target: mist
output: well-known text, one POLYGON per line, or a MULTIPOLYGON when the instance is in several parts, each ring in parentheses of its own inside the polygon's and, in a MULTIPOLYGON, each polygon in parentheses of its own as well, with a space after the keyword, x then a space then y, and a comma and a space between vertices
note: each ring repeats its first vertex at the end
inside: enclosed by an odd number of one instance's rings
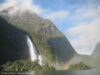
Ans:
POLYGON ((44 12, 44 10, 38 5, 34 4, 34 0, 5 0, 4 2, 0 4, 0 12, 6 10, 10 9, 8 12, 8 14, 13 14, 17 12, 19 9, 20 11, 21 12, 27 11, 25 10, 32 11, 34 13, 35 13, 39 14, 44 12))

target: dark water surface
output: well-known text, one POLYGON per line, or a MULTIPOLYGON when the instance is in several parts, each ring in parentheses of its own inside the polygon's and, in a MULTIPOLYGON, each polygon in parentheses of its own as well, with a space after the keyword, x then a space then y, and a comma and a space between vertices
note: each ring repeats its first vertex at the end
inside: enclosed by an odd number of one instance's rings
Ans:
POLYGON ((43 72, 43 71, 29 72, 0 72, 0 75, 100 75, 100 70, 86 70, 84 71, 47 71, 43 72))

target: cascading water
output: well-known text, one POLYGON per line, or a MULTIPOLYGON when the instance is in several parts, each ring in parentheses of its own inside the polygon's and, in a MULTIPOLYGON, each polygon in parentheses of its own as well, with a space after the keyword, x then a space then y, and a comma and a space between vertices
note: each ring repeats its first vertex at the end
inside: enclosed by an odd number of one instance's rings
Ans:
POLYGON ((26 35, 28 48, 30 55, 31 61, 39 60, 38 59, 38 53, 35 46, 34 45, 28 35, 27 37, 26 35))
POLYGON ((31 61, 33 61, 38 60, 38 64, 42 65, 42 56, 38 53, 36 48, 34 44, 32 42, 28 35, 26 37, 28 48, 30 55, 31 61))
POLYGON ((40 54, 38 57, 39 60, 38 65, 39 63, 42 67, 43 63, 42 56, 40 54))

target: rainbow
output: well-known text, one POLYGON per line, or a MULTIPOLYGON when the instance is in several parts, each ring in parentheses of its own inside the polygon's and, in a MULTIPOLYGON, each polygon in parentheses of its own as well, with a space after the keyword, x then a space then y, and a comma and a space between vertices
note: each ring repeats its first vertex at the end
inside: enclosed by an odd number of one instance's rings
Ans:
POLYGON ((69 62, 67 61, 64 65, 59 68, 59 70, 68 70, 70 66, 71 62, 70 60, 69 62))
POLYGON ((71 61, 68 62, 68 60, 64 65, 59 68, 58 70, 68 70, 68 69, 70 66, 71 61))

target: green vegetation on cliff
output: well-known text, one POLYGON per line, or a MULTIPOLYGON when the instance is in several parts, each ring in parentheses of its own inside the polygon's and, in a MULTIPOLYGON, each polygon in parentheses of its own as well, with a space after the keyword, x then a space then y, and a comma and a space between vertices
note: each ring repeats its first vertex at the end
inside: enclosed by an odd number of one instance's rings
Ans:
POLYGON ((44 61, 45 60, 47 64, 51 64, 55 62, 56 60, 56 55, 53 54, 52 49, 52 48, 48 42, 49 39, 55 37, 62 36, 62 34, 60 34, 56 27, 55 27, 53 23, 48 20, 43 19, 41 18, 37 15, 31 12, 28 11, 24 12, 25 13, 18 15, 20 16, 16 15, 14 17, 10 18, 9 18, 8 22, 12 23, 11 24, 17 28, 18 28, 26 32, 27 32, 27 33, 31 38, 31 39, 35 44, 37 48, 38 49, 40 54, 45 57, 44 61))
POLYGON ((37 64, 37 61, 33 62, 28 60, 19 60, 12 62, 8 62, 5 64, 0 66, 2 67, 2 71, 51 71, 56 69, 53 67, 51 67, 47 64, 43 66, 39 66, 41 65, 37 64))

